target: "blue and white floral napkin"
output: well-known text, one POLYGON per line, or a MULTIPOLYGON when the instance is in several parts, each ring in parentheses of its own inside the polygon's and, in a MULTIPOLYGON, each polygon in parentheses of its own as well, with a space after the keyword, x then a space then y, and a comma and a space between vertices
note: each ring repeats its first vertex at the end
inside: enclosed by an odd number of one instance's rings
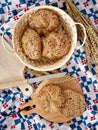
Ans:
MULTIPOLYGON (((16 88, 12 88, 4 90, 0 90, 0 112, 4 114, 11 114, 10 116, 6 117, 5 117, 1 114, 0 115, 0 130, 98 130, 98 80, 96 76, 95 67, 93 63, 91 72, 88 70, 87 61, 85 53, 85 46, 80 49, 75 51, 73 55, 69 61, 61 68, 59 70, 67 73, 71 75, 76 77, 80 84, 83 90, 84 95, 86 100, 87 106, 84 113, 81 116, 71 120, 66 123, 54 123, 46 121, 46 120, 39 116, 35 114, 31 114, 30 116, 23 116, 19 113, 15 115, 15 112, 19 111, 20 105, 22 103, 26 102, 32 98, 30 97, 25 97, 19 89, 18 87, 16 88)), ((62 9, 66 9, 66 4, 64 0, 0 0, 0 34, 1 34, 6 30, 5 38, 7 39, 9 43, 11 43, 12 37, 12 33, 10 28, 13 27, 21 15, 23 14, 31 8, 35 6, 46 5, 50 5, 58 7, 62 9)), ((96 28, 98 28, 98 1, 96 0, 80 0, 82 1, 77 0, 73 0, 74 3, 80 11, 90 18, 90 19, 96 28)), ((34 76, 29 74, 27 71, 25 74, 26 79, 27 78, 33 78, 34 76)), ((38 87, 38 83, 34 83, 36 84, 33 84, 35 89, 38 87)))

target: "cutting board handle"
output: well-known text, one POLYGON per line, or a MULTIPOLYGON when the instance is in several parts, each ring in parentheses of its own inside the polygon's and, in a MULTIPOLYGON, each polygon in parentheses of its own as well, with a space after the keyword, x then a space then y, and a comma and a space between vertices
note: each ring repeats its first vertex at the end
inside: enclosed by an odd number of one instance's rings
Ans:
POLYGON ((18 86, 25 96, 31 96, 33 92, 33 88, 27 83, 27 79, 22 79, 24 80, 16 81, 12 82, 0 83, 0 89, 4 89, 12 87, 17 87, 18 86))

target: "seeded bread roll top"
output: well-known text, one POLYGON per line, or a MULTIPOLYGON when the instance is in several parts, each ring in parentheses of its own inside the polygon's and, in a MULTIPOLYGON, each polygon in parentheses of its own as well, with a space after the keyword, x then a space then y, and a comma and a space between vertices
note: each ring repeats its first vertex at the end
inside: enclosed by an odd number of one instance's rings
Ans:
POLYGON ((30 28, 29 28, 27 29, 26 29, 22 37, 22 40, 21 40, 24 53, 25 53, 25 55, 31 59, 36 60, 41 58, 41 40, 37 32, 34 30, 30 28))
POLYGON ((58 33, 52 32, 50 33, 44 38, 42 40, 43 49, 42 56, 47 58, 51 60, 56 60, 68 54, 70 47, 71 46, 70 41, 68 37, 68 35, 63 35, 58 33))
POLYGON ((41 35, 43 35, 51 31, 52 31, 58 27, 60 23, 59 17, 52 11, 48 9, 41 9, 39 10, 34 13, 30 15, 29 19, 29 23, 30 27, 34 29, 41 35))
POLYGON ((81 115, 84 112, 86 105, 84 96, 83 96, 80 94, 70 89, 63 90, 63 88, 58 85, 54 84, 49 84, 45 86, 40 90, 39 94, 38 99, 40 102, 40 104, 44 110, 48 113, 50 112, 51 113, 59 113, 63 115, 64 115, 65 118, 72 119, 76 117, 81 115))

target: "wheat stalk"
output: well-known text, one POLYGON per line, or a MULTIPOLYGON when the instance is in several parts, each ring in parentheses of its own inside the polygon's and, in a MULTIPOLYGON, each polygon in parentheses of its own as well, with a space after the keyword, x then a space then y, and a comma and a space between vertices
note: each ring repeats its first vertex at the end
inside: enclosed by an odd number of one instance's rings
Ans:
MULTIPOLYGON (((93 59, 96 66, 96 72, 98 75, 98 51, 97 53, 98 45, 98 29, 96 29, 92 23, 84 14, 80 13, 80 12, 75 6, 72 2, 71 0, 66 0, 66 5, 68 12, 68 13, 72 18, 75 22, 80 22, 84 25, 86 29, 87 37, 85 45, 86 57, 87 57, 88 65, 89 69, 91 69, 91 53, 93 58, 93 59)), ((81 41, 83 41, 83 36, 84 38, 83 31, 81 28, 77 27, 79 34, 79 38, 80 36, 81 41)))

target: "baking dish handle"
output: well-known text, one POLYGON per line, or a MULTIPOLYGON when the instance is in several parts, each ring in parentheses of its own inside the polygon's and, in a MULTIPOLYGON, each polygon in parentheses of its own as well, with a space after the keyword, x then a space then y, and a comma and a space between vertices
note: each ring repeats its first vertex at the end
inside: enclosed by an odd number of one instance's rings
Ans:
POLYGON ((7 29, 6 28, 2 34, 2 38, 1 41, 4 48, 6 50, 12 53, 16 53, 15 52, 13 44, 10 45, 12 45, 11 48, 13 49, 9 49, 7 46, 8 42, 5 40, 4 35, 6 31, 6 30, 11 29, 14 29, 12 28, 14 27, 11 26, 7 27, 7 29))
POLYGON ((75 25, 80 25, 83 29, 84 37, 82 45, 76 46, 76 48, 77 50, 81 48, 81 46, 82 48, 86 41, 86 30, 83 24, 76 22, 75 21, 75 25))

